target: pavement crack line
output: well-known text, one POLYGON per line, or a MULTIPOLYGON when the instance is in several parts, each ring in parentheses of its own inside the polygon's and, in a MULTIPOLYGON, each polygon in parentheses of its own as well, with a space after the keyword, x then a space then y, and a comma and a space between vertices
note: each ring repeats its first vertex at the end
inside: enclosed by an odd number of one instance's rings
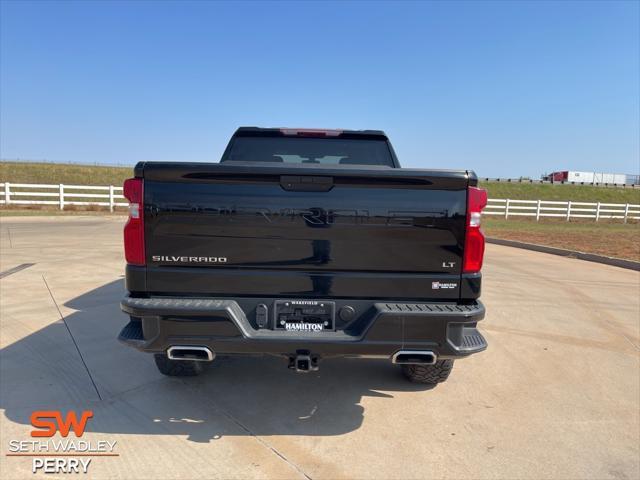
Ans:
POLYGON ((270 450, 276 455, 301 474, 304 478, 308 480, 312 480, 312 478, 303 471, 298 465, 291 461, 283 454, 270 444, 262 439, 258 436, 241 422, 232 415, 227 412, 216 407, 217 410, 246 432, 255 439, 266 448, 270 450))
POLYGON ((222 408, 214 402, 210 404, 214 410, 228 418, 233 423, 243 430, 249 435, 255 439, 263 446, 268 449, 277 456, 301 474, 306 480, 314 480, 299 466, 290 460, 283 454, 270 444, 261 438, 234 416, 222 408))
POLYGON ((86 363, 84 358, 74 337, 68 325, 65 317, 62 313, 48 284, 43 274, 42 278, 45 285, 60 317, 62 320, 69 334, 76 349, 84 367, 93 386, 100 401, 103 400, 96 384, 86 363))

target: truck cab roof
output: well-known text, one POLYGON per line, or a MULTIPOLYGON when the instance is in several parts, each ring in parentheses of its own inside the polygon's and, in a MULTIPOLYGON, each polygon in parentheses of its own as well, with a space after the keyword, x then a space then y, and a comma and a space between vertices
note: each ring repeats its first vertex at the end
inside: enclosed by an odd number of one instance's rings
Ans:
POLYGON ((311 137, 329 137, 352 138, 367 138, 383 140, 388 140, 386 133, 381 130, 359 130, 337 129, 306 128, 274 127, 266 128, 251 126, 244 126, 238 128, 233 136, 260 136, 275 137, 288 136, 311 137))

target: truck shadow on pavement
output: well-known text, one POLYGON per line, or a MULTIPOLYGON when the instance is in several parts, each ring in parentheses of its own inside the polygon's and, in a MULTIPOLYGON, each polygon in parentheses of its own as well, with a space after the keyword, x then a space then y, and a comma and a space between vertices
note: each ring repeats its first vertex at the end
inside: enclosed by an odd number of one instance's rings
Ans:
POLYGON ((108 434, 185 435, 193 442, 206 442, 226 436, 248 435, 261 436, 284 435, 323 436, 344 434, 360 428, 364 418, 363 397, 377 397, 384 401, 391 401, 396 393, 425 391, 429 386, 410 383, 403 378, 399 368, 383 360, 349 359, 327 359, 321 362, 319 372, 297 374, 287 369, 287 360, 269 356, 217 358, 199 377, 175 378, 165 377, 156 370, 152 356, 121 345, 115 338, 128 319, 120 312, 119 302, 125 292, 124 281, 120 279, 83 294, 65 303, 62 309, 66 322, 53 320, 48 326, 25 336, 0 351, 0 406, 9 420, 25 425, 30 430, 30 413, 35 410, 94 410, 86 431, 108 434))

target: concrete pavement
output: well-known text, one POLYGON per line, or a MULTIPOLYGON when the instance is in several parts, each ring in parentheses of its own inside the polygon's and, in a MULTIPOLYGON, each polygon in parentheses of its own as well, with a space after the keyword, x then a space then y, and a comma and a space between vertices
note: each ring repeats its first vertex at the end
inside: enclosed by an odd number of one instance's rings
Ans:
POLYGON ((30 413, 35 410, 94 410, 83 439, 117 441, 117 457, 93 458, 88 475, 94 478, 439 478, 474 479, 549 478, 640 479, 640 273, 629 270, 495 245, 487 246, 483 299, 489 313, 480 326, 489 343, 488 351, 457 363, 449 380, 432 390, 406 382, 395 367, 384 361, 347 359, 325 360, 317 373, 297 375, 287 369, 283 360, 272 358, 227 358, 217 361, 200 377, 184 379, 166 378, 157 372, 151 357, 120 345, 114 338, 126 321, 117 304, 124 292, 121 235, 123 217, 0 218, 0 272, 33 263, 0 279, 0 478, 32 478, 30 458, 6 457, 10 439, 30 440, 30 413))

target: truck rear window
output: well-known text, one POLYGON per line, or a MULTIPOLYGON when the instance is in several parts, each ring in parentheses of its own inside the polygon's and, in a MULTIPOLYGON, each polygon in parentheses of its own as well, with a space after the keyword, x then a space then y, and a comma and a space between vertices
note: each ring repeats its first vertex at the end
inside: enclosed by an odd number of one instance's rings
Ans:
POLYGON ((350 165, 358 165, 395 166, 386 140, 369 139, 361 139, 278 137, 252 137, 241 136, 233 138, 221 161, 294 163, 299 164, 350 165))

